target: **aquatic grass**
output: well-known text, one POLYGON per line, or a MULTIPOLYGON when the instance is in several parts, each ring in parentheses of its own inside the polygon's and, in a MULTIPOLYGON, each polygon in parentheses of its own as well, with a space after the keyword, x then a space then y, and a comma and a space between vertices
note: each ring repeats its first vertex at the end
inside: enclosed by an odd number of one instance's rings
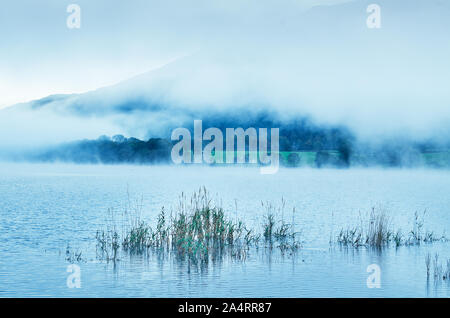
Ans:
MULTIPOLYGON (((148 246, 150 246, 151 242, 158 242, 157 245, 159 244, 159 240, 155 236, 151 235, 152 231, 150 226, 149 226, 143 221, 136 226, 137 227, 132 227, 127 233, 123 239, 122 243, 122 247, 127 250, 134 252, 138 252, 144 249, 148 246)), ((115 238, 118 238, 118 234, 114 233, 115 238)))
POLYGON ((389 219, 384 212, 377 213, 373 207, 370 216, 366 240, 366 244, 370 246, 381 247, 387 244, 390 240, 394 233, 389 229, 389 219))
POLYGON ((426 211, 420 217, 417 212, 414 214, 413 227, 409 232, 407 236, 403 236, 401 229, 394 230, 391 223, 391 219, 386 215, 385 211, 373 207, 367 219, 365 219, 360 213, 359 218, 359 225, 351 227, 342 228, 336 238, 337 243, 344 246, 361 247, 371 247, 380 248, 388 246, 393 243, 397 247, 404 245, 419 245, 423 243, 431 243, 439 241, 447 241, 446 235, 436 236, 432 231, 424 231, 424 222, 426 211))
POLYGON ((73 251, 69 244, 68 244, 66 248, 65 256, 65 260, 71 263, 77 263, 84 262, 85 260, 82 256, 82 251, 76 250, 77 251, 73 251))
POLYGON ((446 268, 446 278, 444 279, 450 280, 450 259, 447 259, 446 264, 447 265, 446 268))
POLYGON ((263 227, 263 234, 264 240, 270 249, 272 248, 274 243, 277 243, 277 247, 283 254, 288 251, 292 253, 301 248, 303 243, 297 239, 300 233, 294 231, 295 217, 295 208, 293 208, 292 217, 292 223, 287 223, 284 219, 285 200, 282 198, 280 207, 277 209, 270 203, 261 202, 262 208, 266 210, 264 216, 262 227, 263 227), (277 220, 275 215, 281 215, 281 219, 277 220))
POLYGON ((120 247, 120 236, 117 229, 115 218, 115 211, 112 209, 108 209, 105 227, 101 230, 97 230, 95 238, 97 243, 96 246, 97 258, 101 258, 105 259, 109 261, 116 261, 118 256, 118 251, 120 247))
POLYGON ((413 228, 409 233, 409 237, 404 240, 404 245, 419 245, 422 243, 430 243, 442 241, 444 242, 448 240, 444 234, 440 235, 441 236, 436 235, 433 231, 424 230, 425 218, 427 212, 426 210, 420 215, 416 211, 414 215, 413 228))
MULTIPOLYGON (((233 258, 241 260, 245 259, 250 246, 259 247, 261 235, 250 229, 240 220, 233 220, 227 216, 222 207, 214 204, 205 188, 201 188, 188 199, 182 192, 177 210, 168 217, 163 206, 156 219, 156 226, 152 228, 151 223, 143 220, 141 216, 141 205, 137 205, 135 214, 129 209, 123 214, 125 226, 122 226, 122 233, 118 234, 116 222, 111 221, 107 222, 107 228, 97 231, 96 237, 100 258, 109 261, 117 261, 120 248, 122 252, 133 254, 144 254, 151 250, 169 254, 175 254, 178 259, 188 259, 192 264, 205 263, 212 259, 216 259, 227 253, 233 258)), ((263 227, 263 235, 267 243, 280 242, 279 250, 295 250, 301 247, 300 242, 296 242, 292 224, 275 220, 275 215, 270 212, 263 227)), ((114 220, 113 210, 109 210, 110 220, 114 220)), ((267 205, 269 211, 274 210, 273 206, 267 205)))
MULTIPOLYGON (((182 192, 177 207, 169 212, 163 207, 153 220, 143 218, 143 200, 129 201, 125 210, 120 214, 113 209, 109 209, 104 227, 96 232, 97 259, 116 262, 124 255, 157 255, 158 259, 173 256, 180 260, 187 260, 189 264, 206 264, 210 261, 214 262, 228 256, 237 260, 245 260, 251 251, 250 247, 257 251, 261 246, 271 252, 274 247, 283 253, 294 253, 302 248, 301 232, 295 232, 295 209, 292 210, 292 220, 289 224, 284 218, 285 202, 283 198, 281 206, 276 207, 270 203, 261 203, 263 219, 260 229, 250 228, 241 220, 236 217, 232 218, 223 208, 212 200, 205 188, 201 188, 189 198, 182 192)), ((447 240, 444 235, 439 237, 432 232, 424 230, 424 220, 425 212, 421 215, 415 212, 412 229, 404 234, 400 229, 394 230, 391 220, 383 210, 372 208, 369 214, 364 215, 360 213, 356 226, 342 227, 334 239, 342 246, 383 248, 393 244, 397 247, 447 240)), ((426 261, 427 275, 431 274, 431 257, 426 261)), ((436 259, 433 264, 438 274, 438 264, 436 259)), ((336 242, 330 239, 330 244, 336 242)), ((450 268, 450 263, 446 266, 450 268)))
MULTIPOLYGON (((442 263, 439 260, 439 255, 437 252, 434 256, 433 261, 433 277, 435 281, 436 282, 443 281, 447 280, 446 281, 450 283, 450 259, 448 259, 442 263)), ((426 265, 427 269, 427 278, 429 277, 430 273, 430 269, 431 255, 428 253, 425 260, 426 265)))
POLYGON ((282 220, 280 226, 276 228, 274 233, 273 236, 278 240, 286 240, 291 234, 292 236, 291 225, 291 224, 286 223, 283 221, 282 220))
POLYGON ((274 214, 267 214, 265 217, 265 221, 263 225, 264 230, 263 234, 266 241, 271 241, 273 237, 274 228, 275 224, 275 220, 274 214))
POLYGON ((429 253, 427 253, 425 260, 427 275, 428 278, 430 274, 431 258, 431 254, 429 253))
POLYGON ((436 252, 434 259, 433 259, 434 277, 436 279, 440 279, 442 276, 442 266, 439 261, 439 256, 436 252))

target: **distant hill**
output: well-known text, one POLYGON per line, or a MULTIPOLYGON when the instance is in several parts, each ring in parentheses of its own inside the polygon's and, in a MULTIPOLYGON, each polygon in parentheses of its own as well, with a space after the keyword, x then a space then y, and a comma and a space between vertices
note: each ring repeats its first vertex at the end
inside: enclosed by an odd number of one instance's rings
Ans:
POLYGON ((18 158, 38 160, 59 160, 79 162, 125 162, 152 163, 166 160, 172 130, 179 127, 191 128, 195 119, 202 119, 204 128, 280 128, 280 150, 293 162, 317 162, 318 167, 328 163, 339 166, 358 165, 383 165, 388 166, 417 165, 432 162, 436 166, 445 166, 445 155, 433 155, 447 152, 450 147, 448 77, 450 46, 443 40, 448 33, 450 6, 448 1, 381 0, 377 2, 382 8, 382 29, 369 30, 365 23, 369 1, 356 1, 334 6, 319 6, 300 14, 285 27, 283 47, 256 46, 246 51, 230 44, 225 52, 214 50, 192 54, 159 68, 111 86, 80 94, 60 94, 0 109, 0 158, 18 158), (122 141, 97 138, 102 135, 120 135, 132 137, 122 141))

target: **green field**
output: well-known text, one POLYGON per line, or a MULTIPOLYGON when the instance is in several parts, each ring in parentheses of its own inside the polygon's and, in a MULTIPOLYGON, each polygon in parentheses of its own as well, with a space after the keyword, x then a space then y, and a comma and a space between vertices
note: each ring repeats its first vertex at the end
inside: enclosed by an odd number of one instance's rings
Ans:
MULTIPOLYGON (((317 165, 316 159, 319 152, 317 151, 280 151, 280 164, 286 166, 303 166, 316 167, 317 165)), ((450 151, 437 151, 435 152, 431 152, 421 153, 413 158, 416 165, 423 165, 429 167, 437 167, 441 168, 450 167, 450 151)), ((374 155, 369 153, 356 153, 351 155, 351 165, 371 165, 367 163, 374 159, 374 155)), ((331 162, 336 162, 339 158, 339 152, 334 150, 326 150, 321 152, 328 155, 331 162)), ((225 161, 226 151, 219 153, 215 153, 213 157, 217 158, 222 155, 225 161)), ((246 162, 248 162, 249 151, 245 151, 246 162)), ((234 156, 236 160, 237 153, 243 153, 238 151, 234 156)))
POLYGON ((438 167, 450 167, 450 151, 443 151, 441 152, 432 152, 422 153, 423 159, 425 163, 427 166, 438 167))

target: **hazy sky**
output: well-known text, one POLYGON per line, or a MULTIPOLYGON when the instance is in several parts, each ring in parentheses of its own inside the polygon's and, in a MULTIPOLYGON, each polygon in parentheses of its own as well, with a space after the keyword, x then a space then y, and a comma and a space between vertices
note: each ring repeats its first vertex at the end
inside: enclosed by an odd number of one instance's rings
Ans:
MULTIPOLYGON (((175 60, 174 67, 155 72, 154 81, 140 83, 137 90, 124 91, 123 97, 113 90, 103 91, 91 106, 87 98, 85 107, 98 107, 99 103, 110 104, 120 98, 125 99, 136 93, 146 93, 151 100, 160 95, 164 101, 186 106, 223 107, 256 103, 302 114, 311 114, 320 121, 344 123, 362 133, 369 134, 410 132, 422 136, 450 131, 450 0, 356 0, 352 1, 274 0, 135 0, 131 1, 81 0, 64 1, 60 0, 14 0, 0 5, 0 105, 5 106, 58 93, 78 93, 110 85, 159 67, 175 60), (68 29, 66 8, 71 2, 81 6, 81 29, 68 29), (381 9, 381 29, 369 29, 366 25, 368 4, 377 3, 381 9)), ((9 126, 18 126, 5 118, 9 126)))
POLYGON ((249 35, 264 22, 276 19, 288 21, 301 12, 315 5, 347 2, 343 0, 291 0, 271 1, 243 0, 142 0, 125 1, 93 0, 10 0, 4 1, 0 7, 0 107, 43 97, 51 94, 82 92, 115 83, 162 65, 178 57, 212 46, 220 48, 221 37, 226 39, 234 36, 238 26, 249 35), (70 3, 77 3, 81 8, 81 28, 69 30, 66 25, 66 20, 69 15, 66 10, 70 3))

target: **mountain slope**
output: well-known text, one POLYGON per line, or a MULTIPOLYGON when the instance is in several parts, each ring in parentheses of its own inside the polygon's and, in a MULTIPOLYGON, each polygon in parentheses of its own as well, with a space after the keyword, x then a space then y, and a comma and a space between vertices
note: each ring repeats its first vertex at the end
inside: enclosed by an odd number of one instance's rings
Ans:
POLYGON ((287 13, 281 20, 270 20, 270 24, 282 23, 276 34, 267 34, 268 42, 261 38, 236 38, 235 45, 227 43, 220 47, 213 47, 176 61, 161 68, 112 86, 81 94, 52 96, 0 110, 0 145, 17 145, 24 142, 34 145, 97 137, 102 134, 113 135, 119 133, 144 139, 156 136, 168 136, 173 128, 191 125, 194 119, 203 119, 207 124, 222 127, 277 125, 293 127, 307 117, 320 126, 346 126, 359 136, 372 137, 400 135, 418 139, 423 139, 449 136, 450 108, 450 93, 448 89, 450 74, 450 42, 444 41, 450 28, 450 5, 448 1, 432 1, 380 0, 382 23, 382 29, 367 29, 366 22, 368 1, 357 1, 338 5, 316 7, 304 13, 287 13))

